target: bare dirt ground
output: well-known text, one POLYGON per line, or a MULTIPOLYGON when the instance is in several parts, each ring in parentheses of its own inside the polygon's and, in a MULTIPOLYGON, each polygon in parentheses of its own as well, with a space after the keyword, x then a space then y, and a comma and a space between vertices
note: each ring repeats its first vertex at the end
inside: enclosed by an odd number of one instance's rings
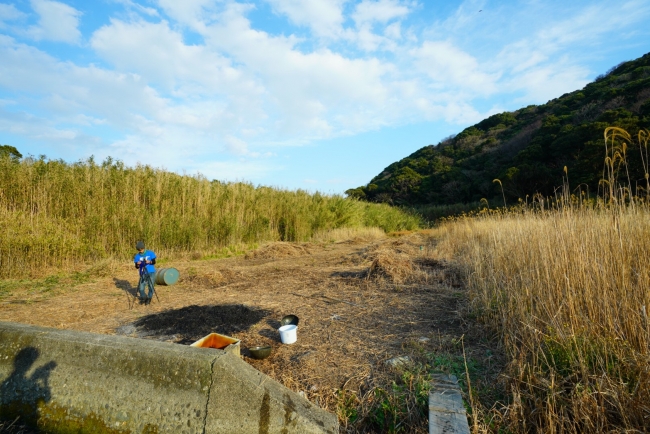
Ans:
MULTIPOLYGON (((240 339, 244 360, 327 410, 340 414, 343 432, 369 432, 385 430, 371 416, 372 401, 378 398, 372 392, 378 387, 388 390, 400 373, 386 361, 408 355, 408 364, 417 364, 462 375, 465 370, 461 356, 464 345, 472 376, 472 387, 487 390, 482 394, 488 402, 495 399, 494 385, 502 364, 498 349, 482 326, 470 320, 466 313, 467 295, 459 276, 450 265, 435 259, 433 240, 420 232, 400 237, 377 240, 358 239, 339 243, 303 244, 276 243, 265 246, 243 257, 212 260, 170 261, 158 266, 178 268, 181 278, 174 286, 156 286, 158 299, 146 307, 136 301, 137 270, 130 264, 119 265, 85 283, 44 292, 32 290, 15 291, 0 299, 0 321, 11 321, 51 327, 189 344, 214 331, 240 339), (282 345, 277 329, 281 318, 289 313, 299 316, 298 341, 291 345, 282 345), (250 359, 246 348, 269 344, 274 348, 270 357, 264 360, 250 359)), ((407 432, 426 432, 426 421, 403 424, 407 432)))

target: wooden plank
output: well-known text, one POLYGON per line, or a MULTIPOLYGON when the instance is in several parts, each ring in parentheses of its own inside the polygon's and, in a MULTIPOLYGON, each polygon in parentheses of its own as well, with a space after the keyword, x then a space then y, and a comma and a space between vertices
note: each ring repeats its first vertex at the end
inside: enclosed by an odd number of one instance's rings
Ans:
POLYGON ((470 434, 466 412, 456 377, 452 375, 437 374, 433 376, 432 383, 432 389, 429 394, 429 434, 470 434))

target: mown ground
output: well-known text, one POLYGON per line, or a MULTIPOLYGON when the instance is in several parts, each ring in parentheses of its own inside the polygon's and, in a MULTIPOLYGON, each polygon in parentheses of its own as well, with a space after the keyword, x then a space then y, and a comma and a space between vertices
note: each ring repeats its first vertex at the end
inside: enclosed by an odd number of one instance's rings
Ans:
POLYGON ((52 277, 35 282, 12 282, 10 290, 0 291, 0 321, 10 321, 60 328, 188 344, 214 331, 241 339, 243 358, 253 366, 326 409, 339 415, 343 432, 427 432, 425 390, 427 376, 434 371, 450 372, 459 376, 466 391, 466 370, 470 375, 475 398, 487 409, 501 397, 498 375, 504 364, 497 345, 482 325, 474 321, 467 307, 467 295, 459 275, 450 264, 436 260, 435 241, 421 233, 379 239, 355 239, 342 242, 297 244, 275 243, 235 258, 166 262, 158 266, 178 268, 181 278, 175 286, 157 286, 158 299, 148 306, 139 304, 135 298, 138 275, 131 264, 107 264, 88 273, 52 277), (277 329, 281 318, 289 313, 299 316, 298 341, 292 345, 281 345, 277 329), (272 355, 263 361, 248 358, 247 347, 272 345, 272 355), (409 356, 406 363, 393 367, 387 361, 402 356, 409 356))

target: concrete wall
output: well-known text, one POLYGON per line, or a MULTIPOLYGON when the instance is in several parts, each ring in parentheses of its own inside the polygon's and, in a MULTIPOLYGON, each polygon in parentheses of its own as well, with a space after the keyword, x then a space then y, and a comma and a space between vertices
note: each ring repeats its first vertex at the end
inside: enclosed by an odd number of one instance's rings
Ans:
POLYGON ((255 369, 239 358, 220 350, 199 348, 131 338, 52 329, 0 322, 0 419, 9 420, 18 416, 43 432, 55 433, 338 433, 337 417, 319 408, 255 369))

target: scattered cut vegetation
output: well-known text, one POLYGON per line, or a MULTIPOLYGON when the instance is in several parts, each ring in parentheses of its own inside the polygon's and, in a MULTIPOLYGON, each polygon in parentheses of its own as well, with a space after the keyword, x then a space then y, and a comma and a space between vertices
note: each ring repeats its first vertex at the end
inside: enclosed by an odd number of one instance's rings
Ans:
MULTIPOLYGON (((433 257, 435 240, 425 233, 413 233, 396 238, 383 237, 369 241, 359 241, 357 234, 351 232, 352 239, 331 243, 279 243, 296 247, 291 254, 251 260, 241 256, 216 259, 193 259, 187 257, 169 264, 179 270, 181 277, 177 285, 156 287, 160 301, 147 306, 133 304, 137 275, 128 262, 109 277, 97 276, 83 286, 83 295, 67 290, 34 297, 31 304, 21 303, 28 291, 18 288, 0 302, 0 319, 70 329, 123 335, 186 344, 191 343, 213 331, 240 338, 245 361, 316 404, 339 416, 342 433, 394 432, 428 433, 427 399, 431 376, 440 371, 461 376, 464 342, 473 387, 480 387, 485 406, 490 407, 500 393, 498 375, 504 364, 496 342, 491 341, 482 326, 465 321, 461 314, 468 306, 465 290, 457 285, 458 272, 433 257), (410 275, 402 269, 399 284, 390 274, 369 274, 377 252, 388 255, 411 255, 410 275), (279 321, 285 314, 296 314, 300 319, 297 344, 283 346, 279 341, 279 321), (263 361, 247 358, 247 348, 258 345, 273 346, 272 355, 263 361), (403 363, 388 363, 396 359, 403 363)), ((269 253, 269 247, 261 246, 256 251, 269 253)), ((256 259, 263 255, 250 252, 256 259)))
POLYGON ((414 266, 412 259, 408 254, 396 252, 389 249, 379 249, 370 254, 368 258, 372 258, 372 262, 367 273, 367 277, 384 277, 395 283, 402 283, 413 276, 414 266))

